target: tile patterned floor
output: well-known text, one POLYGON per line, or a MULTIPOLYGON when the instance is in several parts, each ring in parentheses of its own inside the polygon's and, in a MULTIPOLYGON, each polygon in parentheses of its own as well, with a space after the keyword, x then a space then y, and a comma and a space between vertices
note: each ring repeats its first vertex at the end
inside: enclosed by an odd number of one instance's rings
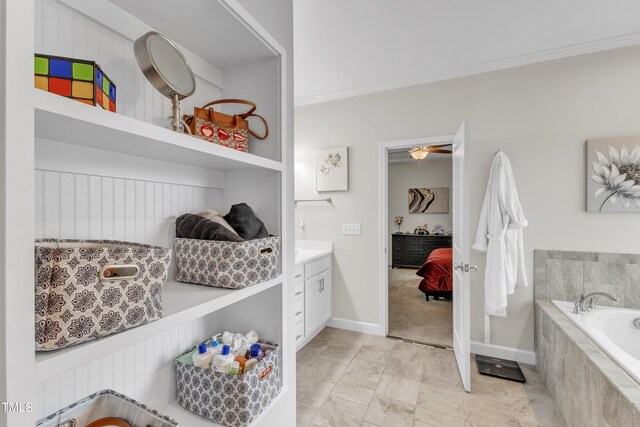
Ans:
POLYGON ((389 269, 389 335, 426 343, 452 346, 453 324, 452 304, 451 300, 431 300, 427 302, 423 293, 417 288, 421 279, 415 275, 415 269, 389 269))
POLYGON ((463 391, 452 351, 331 328, 326 328, 297 354, 297 423, 299 427, 323 426, 348 427, 352 426, 385 427, 534 427, 562 427, 566 425, 553 400, 536 371, 529 367, 522 367, 528 382, 523 384, 478 375, 472 362, 472 394, 463 391))

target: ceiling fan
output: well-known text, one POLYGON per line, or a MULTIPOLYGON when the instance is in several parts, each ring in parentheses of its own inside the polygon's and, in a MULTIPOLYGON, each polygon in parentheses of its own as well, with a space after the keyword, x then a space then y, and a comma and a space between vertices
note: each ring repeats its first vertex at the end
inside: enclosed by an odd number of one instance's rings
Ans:
POLYGON ((433 153, 451 154, 453 152, 450 150, 444 150, 439 147, 445 147, 453 145, 450 143, 448 144, 443 144, 427 146, 419 146, 415 147, 408 151, 411 157, 416 160, 421 160, 427 157, 428 154, 433 153))

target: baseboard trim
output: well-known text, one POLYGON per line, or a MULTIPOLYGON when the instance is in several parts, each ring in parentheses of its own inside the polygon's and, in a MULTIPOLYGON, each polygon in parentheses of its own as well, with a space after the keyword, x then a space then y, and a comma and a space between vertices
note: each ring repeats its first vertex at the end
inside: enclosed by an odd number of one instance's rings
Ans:
POLYGON ((535 352, 497 345, 471 341, 470 346, 471 352, 476 354, 516 361, 520 363, 524 363, 534 365, 536 364, 536 356, 535 352))
POLYGON ((382 330, 381 325, 372 323, 356 321, 341 318, 333 317, 327 322, 327 326, 342 329, 369 334, 376 335, 384 335, 384 332, 382 330))

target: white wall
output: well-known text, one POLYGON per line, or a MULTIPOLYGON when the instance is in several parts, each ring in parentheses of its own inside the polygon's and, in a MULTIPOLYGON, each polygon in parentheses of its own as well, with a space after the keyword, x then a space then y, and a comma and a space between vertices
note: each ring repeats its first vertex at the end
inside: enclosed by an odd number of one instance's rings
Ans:
MULTIPOLYGON (((451 197, 449 197, 449 213, 443 214, 410 214, 408 207, 408 188, 451 188, 452 182, 452 159, 432 159, 428 158, 419 162, 415 161, 395 163, 389 163, 388 176, 388 227, 389 233, 398 232, 398 227, 394 220, 394 216, 403 216, 404 220, 400 228, 402 232, 412 231, 419 225, 427 224, 430 232, 435 224, 441 224, 447 232, 452 229, 451 197)), ((391 264, 391 236, 389 236, 389 261, 391 264)))
MULTIPOLYGON (((585 212, 585 140, 589 138, 640 134, 640 47, 636 46, 392 91, 297 108, 295 130, 296 158, 296 197, 315 197, 311 174, 314 149, 346 145, 351 147, 351 188, 349 192, 331 194, 333 206, 302 206, 297 209, 297 219, 305 218, 307 233, 296 237, 310 239, 329 239, 335 241, 334 298, 334 316, 378 324, 379 307, 378 294, 378 148, 381 141, 453 134, 464 118, 470 119, 471 201, 472 232, 474 236, 491 160, 498 147, 510 157, 522 204, 530 225, 524 232, 526 260, 530 287, 518 289, 509 299, 508 317, 492 321, 493 343, 525 350, 533 350, 533 248, 640 253, 640 217, 636 214, 589 214, 585 212), (362 222, 362 236, 341 236, 341 222, 362 222)), ((472 277, 471 339, 482 341, 484 255, 473 253, 471 262, 482 266, 472 277)))

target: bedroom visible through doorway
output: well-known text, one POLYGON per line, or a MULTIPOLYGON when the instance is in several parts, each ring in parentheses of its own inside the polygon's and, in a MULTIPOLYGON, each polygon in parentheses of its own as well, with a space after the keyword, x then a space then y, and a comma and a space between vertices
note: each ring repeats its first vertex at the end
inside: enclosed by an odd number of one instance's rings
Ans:
POLYGON ((452 264, 452 208, 451 204, 452 168, 451 146, 446 143, 434 143, 433 145, 388 149, 388 187, 387 208, 388 236, 388 335, 394 337, 436 346, 451 348, 453 343, 452 264))

